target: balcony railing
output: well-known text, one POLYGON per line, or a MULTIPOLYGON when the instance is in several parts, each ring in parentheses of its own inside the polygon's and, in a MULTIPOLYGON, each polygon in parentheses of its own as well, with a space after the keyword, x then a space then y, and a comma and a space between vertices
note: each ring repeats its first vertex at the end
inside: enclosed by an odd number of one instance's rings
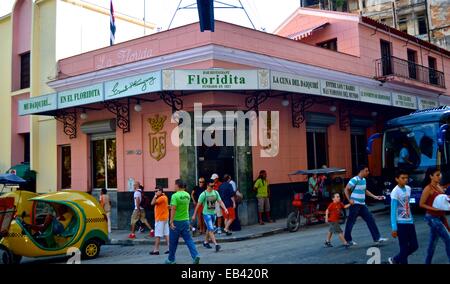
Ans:
POLYGON ((434 85, 445 89, 445 78, 444 73, 431 68, 426 67, 415 63, 411 61, 404 60, 393 56, 388 57, 383 57, 376 60, 376 77, 379 78, 391 75, 414 80, 427 84, 434 85))

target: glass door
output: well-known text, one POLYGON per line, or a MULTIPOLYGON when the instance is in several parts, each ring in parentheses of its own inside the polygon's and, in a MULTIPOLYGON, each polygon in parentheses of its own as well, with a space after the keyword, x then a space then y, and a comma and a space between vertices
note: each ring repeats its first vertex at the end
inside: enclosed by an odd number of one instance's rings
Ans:
POLYGON ((108 138, 106 139, 101 139, 92 141, 92 159, 93 163, 92 167, 93 175, 93 188, 102 188, 113 189, 117 188, 116 149, 116 138, 108 138))

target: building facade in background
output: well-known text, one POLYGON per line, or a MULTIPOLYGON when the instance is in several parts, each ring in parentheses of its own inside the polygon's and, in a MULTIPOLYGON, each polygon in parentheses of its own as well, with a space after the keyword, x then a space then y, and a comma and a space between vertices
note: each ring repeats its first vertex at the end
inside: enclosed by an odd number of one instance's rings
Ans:
POLYGON ((304 7, 336 11, 344 11, 353 13, 357 13, 375 20, 390 27, 392 27, 421 39, 450 50, 450 2, 439 0, 302 0, 300 4, 304 7))
POLYGON ((132 209, 132 183, 139 180, 149 192, 158 184, 170 192, 177 177, 186 180, 190 191, 200 176, 208 178, 214 173, 231 174, 246 198, 239 208, 239 215, 243 225, 257 222, 253 183, 260 170, 266 170, 271 184, 271 199, 274 217, 285 217, 289 211, 293 190, 304 190, 305 179, 288 175, 300 169, 310 169, 324 166, 345 168, 347 179, 359 165, 368 163, 373 176, 381 176, 381 150, 377 141, 370 157, 364 152, 368 136, 380 131, 387 120, 413 111, 450 104, 450 52, 424 41, 412 41, 408 35, 356 14, 302 8, 297 10, 272 34, 217 21, 215 33, 200 32, 196 23, 58 60, 48 67, 59 71, 53 76, 41 76, 39 96, 21 98, 13 108, 22 119, 30 119, 33 144, 31 157, 38 169, 38 192, 68 189, 97 192, 102 187, 108 188, 113 203, 112 224, 114 228, 127 228, 132 209), (242 128, 234 115, 229 122, 214 126, 224 134, 222 138, 212 129, 213 117, 231 112, 255 110, 263 118, 262 111, 276 111, 269 116, 274 126, 262 128, 261 132, 279 138, 271 145, 237 145, 237 136, 248 138, 250 126, 242 128), (179 145, 179 120, 171 121, 172 112, 183 109, 188 115, 182 122, 191 121, 192 136, 190 145, 179 145), (234 145, 225 145, 217 142, 211 147, 197 139, 203 136, 232 140, 234 145), (201 103, 201 111, 195 108, 195 103, 201 103))

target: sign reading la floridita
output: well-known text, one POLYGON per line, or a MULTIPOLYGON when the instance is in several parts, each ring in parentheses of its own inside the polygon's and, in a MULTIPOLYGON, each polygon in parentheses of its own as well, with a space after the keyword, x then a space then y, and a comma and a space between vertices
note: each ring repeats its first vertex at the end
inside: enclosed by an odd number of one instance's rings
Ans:
POLYGON ((166 90, 248 90, 269 89, 269 70, 239 70, 217 69, 209 69, 207 70, 163 70, 163 89, 166 90))

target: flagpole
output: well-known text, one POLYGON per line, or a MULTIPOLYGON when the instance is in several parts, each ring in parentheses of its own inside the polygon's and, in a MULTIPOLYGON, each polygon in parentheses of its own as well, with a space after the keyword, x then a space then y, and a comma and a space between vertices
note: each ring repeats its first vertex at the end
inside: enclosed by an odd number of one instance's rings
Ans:
POLYGON ((144 37, 146 34, 146 0, 142 0, 144 1, 144 15, 143 19, 144 25, 144 37))

